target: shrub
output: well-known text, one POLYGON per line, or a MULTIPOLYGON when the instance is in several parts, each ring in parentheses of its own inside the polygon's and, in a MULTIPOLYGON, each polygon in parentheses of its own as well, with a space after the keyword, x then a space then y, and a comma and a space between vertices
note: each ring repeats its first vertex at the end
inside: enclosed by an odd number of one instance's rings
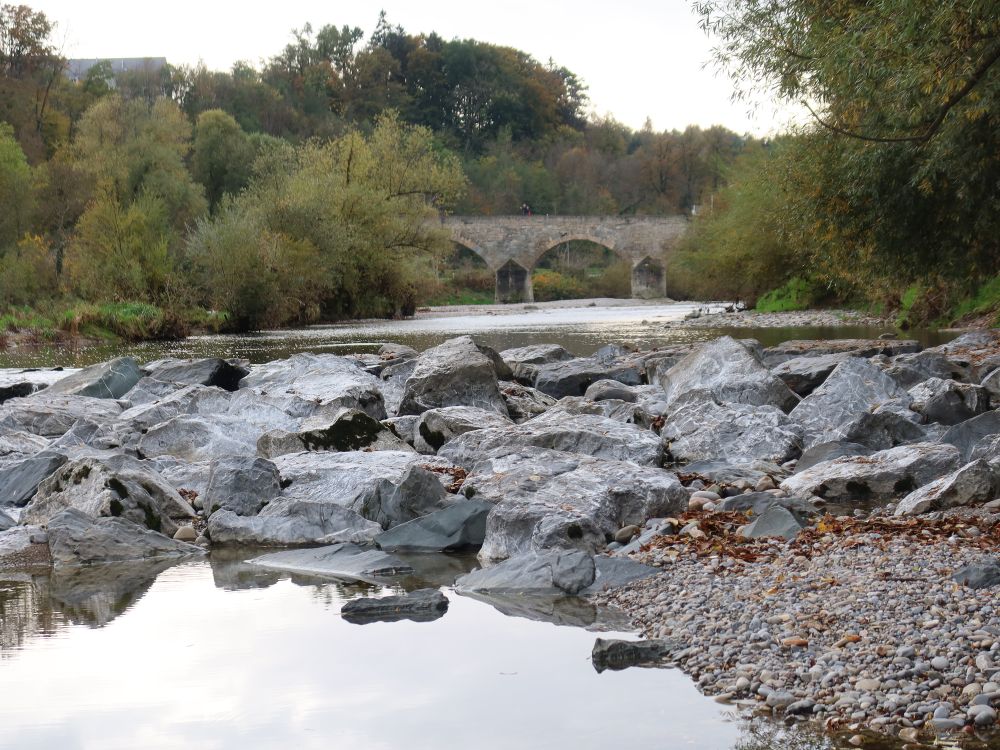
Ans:
POLYGON ((552 270, 539 270, 532 275, 535 301, 546 301, 581 298, 585 296, 584 286, 579 280, 552 270))

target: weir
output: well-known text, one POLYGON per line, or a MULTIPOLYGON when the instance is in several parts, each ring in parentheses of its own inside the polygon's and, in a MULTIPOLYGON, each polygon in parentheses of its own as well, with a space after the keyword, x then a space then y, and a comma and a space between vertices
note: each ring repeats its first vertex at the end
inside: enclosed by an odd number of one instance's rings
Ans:
POLYGON ((442 224, 450 230, 453 241, 477 254, 496 275, 496 302, 534 302, 531 279, 534 268, 543 255, 555 246, 575 240, 585 240, 607 248, 631 265, 631 297, 636 298, 658 298, 666 295, 665 262, 690 223, 685 216, 654 217, 517 215, 513 216, 450 216, 442 219, 442 224))

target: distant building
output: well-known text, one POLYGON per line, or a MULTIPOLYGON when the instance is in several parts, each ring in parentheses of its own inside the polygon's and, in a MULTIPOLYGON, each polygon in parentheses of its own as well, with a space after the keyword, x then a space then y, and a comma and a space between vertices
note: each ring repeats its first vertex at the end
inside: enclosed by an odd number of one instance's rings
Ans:
POLYGON ((149 57, 145 58, 107 58, 85 59, 70 59, 67 63, 66 75, 72 81, 77 82, 84 79, 90 69, 99 63, 106 61, 111 64, 113 75, 129 72, 141 72, 156 73, 166 66, 167 60, 163 57, 149 57))

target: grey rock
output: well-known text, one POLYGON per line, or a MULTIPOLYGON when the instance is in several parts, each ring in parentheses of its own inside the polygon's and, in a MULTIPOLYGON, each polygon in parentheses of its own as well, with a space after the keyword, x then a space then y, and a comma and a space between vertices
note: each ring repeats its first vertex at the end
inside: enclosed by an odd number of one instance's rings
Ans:
POLYGON ((227 456, 210 462, 207 485, 201 501, 207 517, 219 509, 229 510, 241 516, 255 516, 268 503, 279 495, 281 491, 279 471, 273 462, 252 456, 227 456))
POLYGON ((219 414, 228 414, 231 402, 230 394, 220 389, 195 384, 184 386, 178 386, 158 398, 148 399, 137 404, 129 400, 134 405, 119 414, 115 423, 124 425, 141 434, 153 427, 178 416, 187 415, 201 415, 207 418, 219 414))
MULTIPOLYGON (((1000 408, 1000 367, 987 372, 983 377, 980 385, 987 391, 993 408, 1000 408)), ((3 398, 0 398, 0 402, 2 402, 3 398)))
POLYGON ((386 417, 385 407, 381 393, 379 379, 365 371, 350 359, 328 354, 299 353, 283 360, 253 366, 251 373, 240 381, 240 388, 273 397, 279 396, 292 397, 316 406, 322 406, 333 412, 340 408, 357 408, 380 420, 386 417))
POLYGON ((640 404, 616 399, 607 399, 596 401, 589 400, 585 397, 567 396, 557 401, 554 406, 547 410, 541 422, 555 422, 560 420, 562 416, 593 415, 639 426, 645 429, 649 429, 654 419, 640 404))
POLYGON ((383 424, 404 442, 413 447, 416 435, 416 427, 419 420, 419 415, 408 415, 399 417, 390 417, 382 421, 383 424))
POLYGON ((327 451, 388 450, 410 450, 409 446, 387 427, 364 411, 353 408, 342 408, 331 419, 318 416, 308 419, 296 431, 272 430, 263 434, 257 441, 257 453, 267 459, 291 453, 327 451))
POLYGON ((445 595, 436 589, 420 589, 403 595, 374 598, 362 597, 348 601, 341 607, 341 615, 345 621, 355 624, 362 624, 379 621, 384 622, 393 622, 403 620, 409 620, 417 622, 426 622, 438 619, 446 613, 448 606, 448 600, 445 595))
POLYGON ((500 356, 510 369, 515 380, 524 384, 530 384, 534 382, 538 366, 575 359, 573 355, 561 346, 553 344, 541 344, 509 349, 500 352, 500 356))
POLYGON ((1000 434, 984 436, 976 445, 973 449, 969 460, 983 459, 987 461, 996 472, 1000 466, 1000 434))
POLYGON ((830 501, 856 507, 865 507, 897 499, 955 470, 959 462, 959 452, 954 446, 928 443, 920 443, 884 450, 868 456, 842 457, 817 464, 784 480, 779 487, 792 495, 808 497, 814 495, 830 501))
POLYGON ((35 541, 44 531, 38 526, 28 526, 18 525, 0 532, 0 570, 7 568, 21 568, 48 567, 52 564, 47 543, 39 543, 35 541))
POLYGON ((459 593, 464 591, 506 594, 544 595, 577 594, 595 581, 595 565, 592 556, 579 550, 551 550, 543 552, 526 552, 489 567, 474 571, 458 578, 455 585, 459 593))
POLYGON ((791 411, 790 417, 804 426, 805 434, 804 448, 808 448, 821 443, 844 439, 846 431, 861 417, 873 411, 882 404, 893 399, 909 400, 908 394, 887 375, 866 360, 851 358, 840 363, 823 383, 791 411))
POLYGON ((416 356, 385 367, 380 374, 381 388, 387 414, 392 415, 398 415, 403 396, 406 381, 412 374, 416 367, 416 356))
POLYGON ((595 578, 592 584, 580 591, 580 595, 588 595, 621 587, 631 582, 651 577, 660 573, 659 569, 640 563, 627 557, 596 555, 594 559, 595 567, 595 578))
POLYGON ((839 364, 847 359, 855 356, 854 352, 838 352, 836 353, 795 357, 784 361, 772 368, 772 372, 777 376, 795 393, 803 398, 820 386, 839 364))
POLYGON ((885 372, 895 379, 903 387, 908 389, 930 378, 939 378, 943 380, 967 381, 970 373, 968 367, 953 361, 940 352, 929 349, 920 352, 900 354, 894 357, 884 365, 885 372))
POLYGON ((482 458, 502 449, 536 447, 586 455, 609 460, 630 461, 641 466, 658 466, 662 464, 663 446, 658 436, 648 430, 597 415, 575 415, 548 412, 521 424, 503 429, 483 429, 465 433, 451 440, 439 451, 439 455, 468 469, 482 458))
POLYGON ((75 508, 92 517, 120 517, 169 536, 175 533, 180 523, 185 523, 195 516, 194 510, 169 484, 147 466, 134 459, 120 455, 106 458, 83 458, 65 464, 40 484, 34 499, 26 506, 21 519, 22 523, 44 525, 59 512, 68 508, 75 508))
POLYGON ((682 396, 693 391, 706 392, 716 401, 761 406, 774 406, 786 412, 792 409, 800 400, 783 382, 765 367, 759 355, 745 344, 728 337, 722 337, 697 349, 660 376, 659 382, 666 394, 666 401, 671 404, 682 396))
POLYGON ((922 415, 929 421, 949 425, 954 425, 981 414, 989 409, 990 397, 987 390, 979 386, 934 378, 930 378, 911 388, 909 393, 913 400, 911 408, 922 415))
POLYGON ((190 385, 214 386, 226 391, 237 391, 241 380, 249 374, 249 369, 239 362, 217 358, 204 358, 202 359, 163 359, 145 364, 142 369, 147 375, 162 382, 190 385))
POLYGON ((6 513, 0 510, 0 532, 4 532, 17 525, 17 522, 10 516, 6 513))
POLYGON ((254 455, 262 433, 260 429, 236 416, 222 415, 207 417, 196 415, 182 415, 166 421, 152 428, 141 437, 138 448, 142 457, 153 458, 161 456, 171 456, 192 462, 207 461, 226 455, 254 455))
POLYGON ((555 399, 533 388, 522 385, 518 383, 504 381, 499 383, 500 393, 506 405, 510 418, 518 423, 523 422, 545 412, 557 403, 555 399))
POLYGON ((1000 557, 963 567, 953 574, 952 579, 958 583, 973 589, 986 588, 1000 586, 1000 557))
POLYGON ((0 460, 15 462, 44 450, 50 443, 50 439, 22 431, 11 430, 0 434, 0 460))
POLYGON ((927 428, 917 423, 921 416, 910 410, 906 400, 894 400, 881 405, 872 412, 859 412, 855 419, 845 424, 835 433, 840 441, 859 444, 864 446, 872 451, 883 450, 905 444, 920 442, 932 442, 934 438, 927 428))
POLYGON ((880 355, 891 356, 920 351, 921 345, 916 340, 848 339, 831 339, 811 340, 790 340, 764 350, 762 356, 765 363, 770 367, 774 367, 783 362, 796 357, 816 357, 840 353, 846 353, 856 357, 868 358, 880 355))
POLYGON ((959 449, 963 461, 969 461, 973 452, 982 441, 988 436, 1000 433, 1000 411, 992 410, 949 428, 940 439, 944 442, 955 446, 959 449))
POLYGON ((47 526, 50 550, 54 566, 66 566, 168 557, 179 557, 204 554, 200 548, 171 538, 124 518, 110 517, 97 518, 77 508, 68 508, 50 517, 47 526))
POLYGON ((951 473, 913 491, 900 501, 895 511, 896 516, 921 514, 933 510, 942 510, 982 502, 991 499, 996 481, 994 477, 994 472, 986 461, 979 459, 963 466, 951 473))
POLYGON ((773 505, 765 510, 762 514, 749 524, 742 528, 741 535, 748 538, 781 537, 787 540, 794 539, 803 527, 792 513, 778 505, 773 505))
POLYGON ((666 443, 669 460, 680 463, 704 460, 719 460, 736 464, 763 460, 780 464, 799 455, 802 442, 802 428, 776 406, 720 403, 704 392, 690 391, 672 401, 666 423, 660 433, 666 443))
POLYGON ((0 405, 10 399, 27 397, 36 392, 44 389, 53 383, 66 377, 77 370, 60 368, 50 369, 22 369, 0 368, 0 405))
POLYGON ((314 548, 271 553, 249 560, 251 564, 266 568, 316 576, 368 581, 412 573, 413 569, 410 565, 384 552, 347 543, 343 543, 314 548))
POLYGON ((406 381, 398 414, 420 414, 430 409, 448 406, 471 406, 502 415, 507 416, 506 404, 499 393, 497 364, 494 360, 495 353, 479 345, 469 336, 463 336, 446 342, 423 352, 416 361, 415 369, 406 381))
POLYGON ((415 446, 423 453, 434 453, 449 441, 459 435, 475 430, 489 428, 505 428, 513 425, 508 417, 497 413, 469 406, 451 406, 426 410, 420 415, 416 427, 415 446))
POLYGON ((61 436, 71 429, 79 420, 83 419, 100 424, 111 422, 123 411, 121 406, 116 400, 95 398, 84 396, 59 395, 42 392, 27 398, 11 400, 0 406, 0 431, 22 431, 39 436, 52 438, 61 436))
POLYGON ((608 670, 616 671, 635 666, 655 666, 661 664, 677 646, 673 642, 656 639, 636 641, 597 638, 593 647, 591 657, 592 664, 598 673, 608 670))
POLYGON ((23 506, 36 494, 39 484, 48 477, 68 460, 64 454, 48 450, 45 450, 0 470, 0 506, 23 506))
POLYGON ((800 527, 804 525, 808 518, 817 514, 816 509, 805 500, 795 497, 787 497, 765 492, 747 492, 723 499, 717 506, 718 511, 733 511, 750 512, 755 516, 762 516, 770 507, 777 506, 788 511, 799 520, 800 527))
POLYGON ((491 503, 475 500, 467 500, 429 514, 395 526, 391 529, 376 536, 374 541, 381 549, 391 552, 403 550, 414 551, 446 551, 481 546, 485 537, 486 519, 493 507, 491 503))
POLYGON ((435 473, 430 470, 427 458, 411 452, 380 451, 372 452, 287 454, 274 459, 283 481, 282 499, 318 503, 332 503, 348 509, 386 529, 443 508, 459 500, 453 495, 449 495, 435 473))
POLYGON ((487 519, 486 537, 479 556, 485 560, 501 559, 527 551, 554 548, 578 548, 592 553, 602 548, 608 538, 625 525, 641 525, 649 518, 675 515, 687 507, 687 493, 673 474, 624 462, 600 460, 572 454, 530 448, 521 450, 509 448, 498 450, 476 465, 463 484, 462 491, 467 497, 492 503, 496 506, 487 519))
POLYGON ((64 395, 81 396, 105 399, 118 399, 124 397, 143 375, 137 363, 132 357, 121 357, 111 361, 87 367, 63 378, 50 385, 47 389, 47 395, 64 395))
POLYGON ((584 397, 592 401, 601 401, 610 399, 628 402, 635 402, 637 399, 636 393, 629 387, 617 381, 611 380, 598 380, 590 385, 584 393, 584 397))
POLYGON ((582 396, 592 384, 601 380, 610 380, 629 385, 638 385, 642 383, 642 373, 639 365, 627 360, 621 361, 593 356, 540 365, 536 367, 533 386, 540 391, 556 399, 568 396, 582 396))
POLYGON ((288 546, 341 542, 370 544, 382 530, 381 525, 363 518, 353 511, 331 502, 308 502, 296 500, 279 499, 269 503, 257 516, 241 516, 229 510, 217 510, 209 518, 207 531, 213 545, 288 546))

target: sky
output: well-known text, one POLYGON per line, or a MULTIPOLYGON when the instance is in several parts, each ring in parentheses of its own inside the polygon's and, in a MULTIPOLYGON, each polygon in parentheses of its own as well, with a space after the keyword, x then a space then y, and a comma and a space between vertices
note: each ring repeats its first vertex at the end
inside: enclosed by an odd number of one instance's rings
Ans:
POLYGON ((712 41, 700 30, 689 0, 504 0, 487 4, 466 0, 354 0, 348 2, 309 0, 280 0, 276 2, 217 0, 172 0, 160 3, 114 0, 24 0, 58 24, 54 37, 66 58, 165 57, 174 65, 204 62, 210 69, 227 70, 235 60, 258 62, 280 51, 290 39, 290 31, 310 22, 315 29, 327 24, 358 26, 370 34, 383 8, 390 22, 412 33, 435 31, 445 39, 466 38, 519 48, 543 62, 550 58, 576 73, 588 84, 591 109, 598 116, 610 115, 632 128, 641 128, 648 117, 656 131, 721 124, 741 134, 768 135, 782 129, 787 119, 773 104, 760 98, 751 113, 748 103, 732 101, 733 84, 711 64, 712 41))

